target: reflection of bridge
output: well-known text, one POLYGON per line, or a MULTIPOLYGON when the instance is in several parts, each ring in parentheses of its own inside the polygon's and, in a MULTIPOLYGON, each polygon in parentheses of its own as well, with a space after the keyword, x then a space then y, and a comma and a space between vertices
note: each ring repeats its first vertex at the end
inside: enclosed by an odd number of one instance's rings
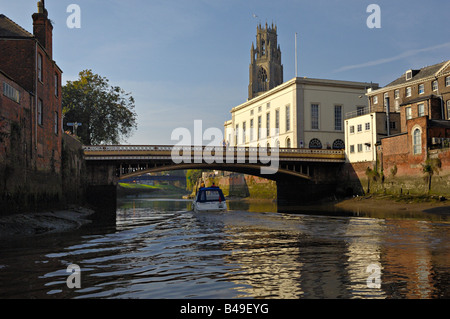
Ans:
POLYGON ((277 182, 278 202, 288 202, 311 199, 320 196, 328 195, 335 190, 339 168, 345 161, 344 150, 308 149, 273 149, 244 147, 240 148, 207 147, 203 146, 159 146, 155 145, 139 146, 124 146, 120 145, 102 146, 83 146, 88 173, 88 184, 93 185, 116 185, 118 180, 148 173, 172 170, 199 169, 211 169, 236 172, 263 177, 277 182))

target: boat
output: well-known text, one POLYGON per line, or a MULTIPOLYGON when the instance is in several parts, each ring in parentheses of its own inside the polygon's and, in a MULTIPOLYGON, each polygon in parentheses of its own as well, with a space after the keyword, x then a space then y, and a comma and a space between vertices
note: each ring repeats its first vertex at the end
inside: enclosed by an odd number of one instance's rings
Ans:
POLYGON ((223 211, 227 211, 227 206, 225 198, 221 189, 218 187, 212 186, 214 187, 203 187, 199 189, 192 203, 192 208, 194 212, 223 211))

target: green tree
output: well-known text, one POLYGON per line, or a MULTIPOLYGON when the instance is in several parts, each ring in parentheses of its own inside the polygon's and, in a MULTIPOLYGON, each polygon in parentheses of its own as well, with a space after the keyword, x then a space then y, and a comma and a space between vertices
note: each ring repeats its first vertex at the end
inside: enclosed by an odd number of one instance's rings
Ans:
POLYGON ((186 186, 187 190, 191 191, 194 190, 195 184, 197 183, 198 179, 200 179, 202 175, 202 170, 187 170, 186 175, 186 186))
POLYGON ((380 175, 376 169, 372 169, 369 167, 368 166, 365 173, 368 179, 367 192, 368 193, 370 193, 370 180, 377 181, 380 175))
POLYGON ((82 143, 86 145, 107 144, 119 144, 122 139, 128 138, 136 127, 136 114, 134 111, 134 100, 130 93, 126 93, 124 90, 117 86, 111 86, 108 79, 99 75, 93 73, 92 70, 84 70, 79 73, 79 79, 75 81, 67 81, 66 85, 62 88, 62 102, 64 118, 64 130, 70 129, 66 123, 73 122, 77 122, 82 124, 77 130, 77 134, 81 139, 82 143))
POLYGON ((423 172, 425 175, 425 181, 427 182, 428 186, 428 193, 430 193, 431 189, 431 184, 432 178, 434 174, 439 174, 439 172, 441 168, 441 160, 438 158, 427 158, 427 159, 423 165, 422 163, 423 172))

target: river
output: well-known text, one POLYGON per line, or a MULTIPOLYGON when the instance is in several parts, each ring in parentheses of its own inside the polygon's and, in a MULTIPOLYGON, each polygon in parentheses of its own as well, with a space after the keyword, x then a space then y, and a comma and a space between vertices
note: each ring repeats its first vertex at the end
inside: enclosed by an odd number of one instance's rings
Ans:
POLYGON ((223 213, 195 213, 190 210, 190 200, 158 198, 119 199, 115 226, 85 226, 76 231, 3 240, 0 244, 0 298, 215 298, 294 298, 450 298, 450 250, 449 223, 445 216, 432 215, 372 217, 368 215, 356 216, 317 211, 303 214, 277 214, 275 204, 262 202, 250 204, 239 201, 228 201, 230 211, 223 213), (81 286, 69 288, 68 278, 75 274, 67 271, 68 265, 79 266, 78 278, 81 286))

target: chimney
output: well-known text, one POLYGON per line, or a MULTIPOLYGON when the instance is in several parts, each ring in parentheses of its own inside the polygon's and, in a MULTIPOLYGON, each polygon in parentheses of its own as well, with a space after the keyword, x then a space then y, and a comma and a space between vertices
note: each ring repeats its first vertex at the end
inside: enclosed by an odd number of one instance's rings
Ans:
POLYGON ((45 8, 45 4, 44 0, 40 0, 37 4, 38 11, 32 15, 33 21, 33 33, 35 37, 39 42, 46 50, 47 53, 52 60, 52 31, 53 27, 48 17, 48 13, 45 8))

